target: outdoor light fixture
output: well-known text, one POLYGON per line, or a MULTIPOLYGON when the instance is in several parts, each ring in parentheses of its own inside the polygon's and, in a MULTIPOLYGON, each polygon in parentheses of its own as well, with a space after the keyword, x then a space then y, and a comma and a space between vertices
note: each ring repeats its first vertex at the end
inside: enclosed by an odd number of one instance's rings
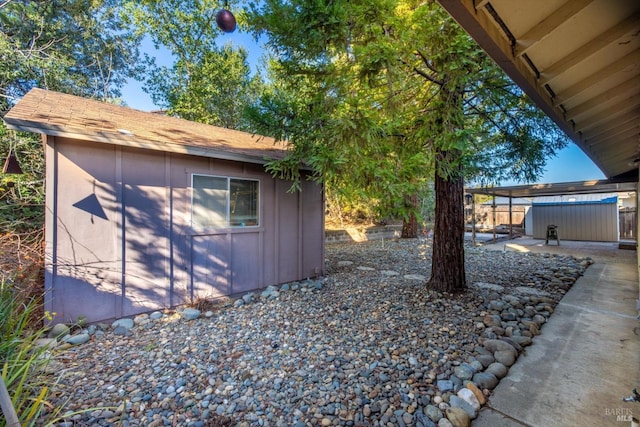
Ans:
POLYGON ((471 203, 473 196, 473 195, 468 193, 464 195, 465 200, 465 204, 467 205, 471 204, 471 203))
POLYGON ((232 12, 227 9, 222 9, 216 13, 216 22, 219 28, 224 32, 229 33, 233 32, 236 28, 236 21, 235 17, 232 12))
POLYGON ((8 155, 6 159, 2 170, 3 174, 23 174, 23 172, 16 157, 14 153, 10 150, 8 155))

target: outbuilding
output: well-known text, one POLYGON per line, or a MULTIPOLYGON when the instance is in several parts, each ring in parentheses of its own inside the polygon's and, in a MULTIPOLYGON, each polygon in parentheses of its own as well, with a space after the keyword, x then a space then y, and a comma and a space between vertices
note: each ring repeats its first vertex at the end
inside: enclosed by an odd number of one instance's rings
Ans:
POLYGON ((620 242, 621 246, 628 247, 630 241, 636 241, 635 227, 637 222, 636 211, 636 182, 632 180, 618 179, 614 180, 595 180, 575 182, 524 185, 518 186, 466 188, 467 193, 473 195, 478 194, 509 200, 516 198, 531 200, 531 205, 526 215, 526 234, 539 239, 545 239, 549 225, 556 225, 560 240, 620 242))
POLYGON ((82 315, 93 321, 106 320, 184 304, 199 298, 217 298, 249 292, 274 284, 280 284, 318 276, 324 274, 324 195, 322 185, 303 178, 301 192, 289 192, 291 182, 273 177, 265 171, 265 163, 271 159, 281 159, 286 153, 286 146, 269 138, 141 111, 55 92, 33 89, 20 100, 3 119, 10 129, 42 133, 46 157, 45 278, 45 309, 55 314, 57 322, 73 320, 82 315))
POLYGON ((559 229, 557 233, 560 239, 607 242, 618 242, 619 235, 618 195, 614 193, 599 193, 597 194, 587 194, 562 196, 552 196, 540 197, 533 199, 532 209, 533 229, 532 234, 534 238, 545 239, 549 225, 554 225, 559 229))

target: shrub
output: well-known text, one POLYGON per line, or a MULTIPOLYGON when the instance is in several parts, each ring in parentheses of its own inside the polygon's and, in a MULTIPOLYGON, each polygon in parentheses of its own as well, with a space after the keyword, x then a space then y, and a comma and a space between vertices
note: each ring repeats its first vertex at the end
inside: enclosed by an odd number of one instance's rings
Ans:
MULTIPOLYGON (((33 426, 45 405, 49 389, 45 369, 48 362, 48 350, 46 346, 36 346, 36 341, 43 336, 45 330, 42 322, 38 323, 43 326, 34 326, 33 318, 39 307, 37 300, 19 291, 12 280, 5 278, 0 281, 0 364, 1 374, 9 393, 14 408, 19 418, 21 426, 33 426)), ((0 427, 4 427, 6 423, 5 419, 0 419, 0 427)))

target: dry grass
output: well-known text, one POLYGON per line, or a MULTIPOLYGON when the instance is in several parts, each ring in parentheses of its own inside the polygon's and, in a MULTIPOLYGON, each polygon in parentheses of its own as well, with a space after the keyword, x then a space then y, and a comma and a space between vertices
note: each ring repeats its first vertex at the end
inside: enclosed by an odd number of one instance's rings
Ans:
POLYGON ((18 301, 27 301, 34 300, 38 308, 34 312, 34 322, 41 322, 44 316, 43 306, 44 292, 44 257, 42 231, 25 235, 21 235, 10 233, 0 235, 0 280, 11 280, 18 293, 16 297, 18 301))

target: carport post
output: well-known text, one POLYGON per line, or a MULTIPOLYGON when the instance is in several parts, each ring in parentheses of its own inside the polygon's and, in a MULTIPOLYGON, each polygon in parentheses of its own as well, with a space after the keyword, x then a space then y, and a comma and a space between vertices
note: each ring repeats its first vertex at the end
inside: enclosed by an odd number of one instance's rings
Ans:
POLYGON ((509 191, 509 238, 510 240, 513 239, 513 235, 512 224, 513 220, 512 219, 512 193, 513 192, 509 191))
POLYGON ((493 228, 493 239, 494 243, 497 242, 497 235, 496 214, 496 196, 497 195, 493 194, 492 204, 493 228))
MULTIPOLYGON (((638 272, 640 278, 640 251, 638 251, 638 239, 640 235, 638 233, 640 230, 640 221, 636 221, 636 242, 637 264, 638 272)), ((637 163, 639 177, 639 181, 636 185, 636 213, 640 212, 640 163, 637 163)), ((640 280, 639 283, 638 294, 638 298, 636 301, 636 309, 639 313, 638 319, 640 316, 640 280)))
POLYGON ((476 244, 476 224, 475 203, 475 195, 476 194, 472 193, 471 206, 472 204, 472 243, 474 247, 476 244))

